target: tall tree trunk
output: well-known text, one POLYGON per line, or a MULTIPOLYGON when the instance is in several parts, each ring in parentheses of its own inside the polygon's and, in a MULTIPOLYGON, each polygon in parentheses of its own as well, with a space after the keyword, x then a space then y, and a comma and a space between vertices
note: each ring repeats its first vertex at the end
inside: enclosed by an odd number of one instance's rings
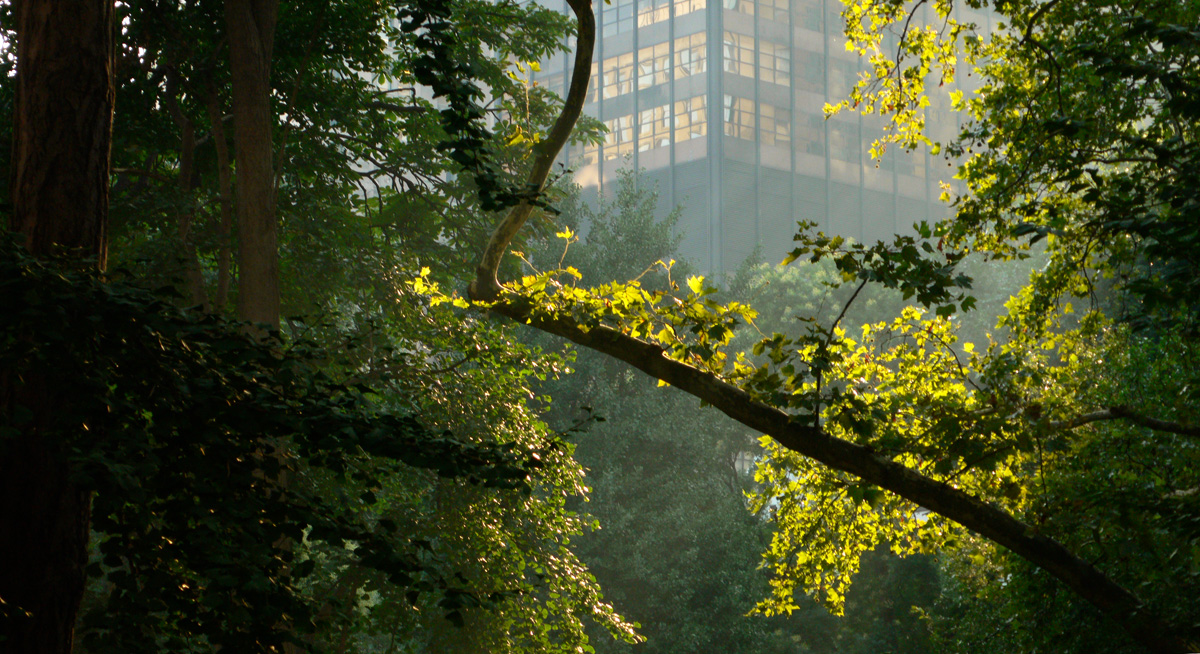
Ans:
POLYGON ((226 0, 224 7, 230 48, 237 178, 238 280, 237 314, 241 319, 279 326, 280 302, 274 184, 272 162, 272 132, 273 114, 271 105, 270 66, 279 0, 226 0))
POLYGON ((181 261, 184 271, 184 278, 192 306, 200 306, 205 312, 210 309, 197 250, 191 234, 193 223, 196 215, 195 192, 195 154, 196 146, 195 123, 183 110, 179 102, 179 88, 176 71, 167 74, 165 103, 181 133, 179 163, 178 188, 182 204, 177 217, 177 224, 181 261))
POLYGON ((210 311, 210 307, 196 245, 192 237, 192 229, 196 214, 196 207, 194 199, 195 185, 193 181, 195 162, 195 131, 194 122, 187 118, 182 126, 179 188, 181 196, 187 203, 180 211, 177 224, 186 282, 192 306, 200 306, 203 311, 210 311))
MULTIPOLYGON (((104 0, 25 0, 14 3, 17 22, 17 88, 11 182, 13 210, 11 227, 35 255, 64 252, 95 259, 98 266, 104 267, 113 102, 113 2, 104 0)), ((0 608, 0 632, 6 639, 0 649, 25 654, 68 654, 72 648, 74 623, 83 591, 90 517, 90 496, 74 484, 63 443, 54 435, 55 408, 72 399, 62 397, 35 373, 18 379, 12 370, 0 369, 0 411, 4 422, 13 425, 18 406, 32 414, 18 425, 19 432, 0 444, 0 608)))
MULTIPOLYGON (((275 179, 272 161, 272 136, 273 118, 270 77, 274 35, 279 0, 226 0, 224 5, 230 48, 236 170, 237 174, 236 209, 238 232, 238 280, 237 315, 240 319, 279 327, 280 320, 280 295, 277 241, 278 223, 275 212, 275 179)), ((289 642, 283 647, 284 654, 300 654, 306 650, 289 642)), ((285 538, 274 545, 283 550, 291 550, 292 542, 285 538)), ((282 489, 287 487, 286 472, 281 472, 276 481, 282 489)), ((220 132, 219 117, 214 116, 214 140, 220 132)))
POLYGON ((11 228, 23 236, 26 247, 36 254, 46 254, 62 248, 97 259, 101 269, 105 264, 112 111, 114 102, 113 71, 113 8, 100 0, 20 0, 13 3, 17 17, 17 47, 18 65, 11 186, 14 209, 11 228))
POLYGON ((210 88, 206 102, 211 126, 211 135, 215 146, 220 210, 221 219, 218 231, 219 237, 217 283, 215 306, 217 312, 224 312, 227 307, 230 285, 233 212, 233 194, 228 143, 224 127, 224 113, 221 108, 221 102, 215 88, 210 88))
POLYGON ((7 370, 0 372, 0 411, 11 416, 17 407, 32 411, 32 419, 22 427, 21 433, 0 448, 0 562, 0 634, 8 639, 0 642, 0 651, 28 654, 68 654, 72 648, 76 617, 85 585, 90 516, 90 495, 73 484, 63 444, 46 428, 53 424, 56 405, 70 399, 58 397, 42 378, 30 375, 18 382, 7 370))

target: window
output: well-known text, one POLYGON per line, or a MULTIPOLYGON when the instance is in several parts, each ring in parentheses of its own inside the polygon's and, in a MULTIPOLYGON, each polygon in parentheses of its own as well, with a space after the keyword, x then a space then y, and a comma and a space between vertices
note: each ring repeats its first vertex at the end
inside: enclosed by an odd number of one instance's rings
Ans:
POLYGON ((656 85, 663 85, 670 82, 670 64, 671 60, 669 43, 663 43, 653 46, 642 48, 638 53, 638 89, 644 89, 656 85))
POLYGON ((795 150, 816 155, 823 155, 825 151, 825 141, 824 120, 823 116, 816 114, 802 114, 797 119, 797 127, 795 137, 795 150))
POLYGON ((758 14, 764 21, 775 22, 784 25, 789 25, 790 21, 789 0, 759 0, 758 14))
POLYGON ((842 60, 832 60, 829 69, 829 92, 839 97, 848 95, 858 81, 858 66, 854 63, 842 60))
POLYGON ((589 86, 586 98, 586 102, 596 102, 599 98, 599 85, 598 64, 593 62, 591 66, 591 70, 589 78, 589 86))
POLYGON ((896 156, 898 160, 897 165, 897 169, 899 173, 909 175, 920 178, 924 178, 926 170, 925 153, 922 149, 918 149, 912 151, 896 150, 896 156))
POLYGON ((666 147, 670 146, 671 120, 671 105, 666 104, 640 112, 638 123, 638 139, 637 148, 639 152, 661 147, 666 147))
POLYGON ((755 12, 754 2, 753 0, 723 0, 723 4, 724 8, 729 9, 753 16, 755 12))
POLYGON ((603 63, 602 92, 602 97, 608 99, 631 92, 633 76, 633 52, 605 59, 603 63))
POLYGON ((706 136, 706 96, 697 96, 675 102, 674 111, 675 142, 679 143, 690 139, 706 136))
POLYGON ((535 81, 535 85, 539 86, 559 97, 563 97, 565 91, 564 82, 564 75, 561 73, 545 75, 539 74, 535 81))
POLYGON ((634 25, 634 0, 611 0, 611 4, 603 4, 602 9, 601 23, 603 36, 610 36, 632 30, 634 25))
POLYGON ((692 35, 680 37, 675 40, 675 75, 676 79, 696 74, 700 74, 706 72, 706 35, 703 31, 692 35))
POLYGON ((599 151, 599 145, 594 143, 584 143, 582 150, 582 162, 580 165, 585 166, 597 163, 599 151))
POLYGON ((791 141, 791 112, 787 109, 768 104, 760 104, 759 126, 761 142, 766 145, 788 145, 791 141))
POLYGON ((724 35, 723 48, 723 58, 725 71, 752 78, 754 77, 754 40, 752 36, 726 31, 724 35))
POLYGON ((629 114, 604 122, 608 129, 603 150, 605 160, 615 160, 632 152, 634 143, 633 132, 633 115, 629 114))
POLYGON ((700 11, 706 9, 706 0, 675 0, 674 5, 675 16, 681 16, 696 11, 700 11))
POLYGON ((825 92, 824 67, 825 56, 815 53, 800 50, 797 62, 797 74, 795 80, 795 88, 820 93, 825 92))
POLYGON ((755 140, 755 109, 753 100, 729 95, 725 95, 723 99, 723 111, 724 133, 730 136, 751 141, 755 140))
POLYGON ((821 0, 791 0, 797 12, 797 26, 805 28, 814 31, 822 31, 823 27, 823 18, 822 13, 821 0))
POLYGON ((671 0, 638 0, 638 12, 637 23, 639 27, 642 27, 669 20, 671 0))
POLYGON ((829 124, 829 145, 832 157, 843 161, 854 162, 859 161, 860 147, 856 127, 835 121, 829 124))
POLYGON ((759 40, 759 76, 762 81, 783 85, 789 85, 791 80, 791 66, 790 47, 765 40, 759 40))
POLYGON ((896 155, 893 148, 889 148, 885 142, 882 155, 872 162, 876 168, 885 171, 893 171, 896 166, 896 155))

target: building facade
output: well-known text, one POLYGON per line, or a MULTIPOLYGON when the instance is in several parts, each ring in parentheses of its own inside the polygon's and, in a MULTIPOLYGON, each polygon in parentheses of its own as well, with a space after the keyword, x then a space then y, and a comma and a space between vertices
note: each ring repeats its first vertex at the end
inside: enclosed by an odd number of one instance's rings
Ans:
MULTIPOLYGON (((677 205, 683 206, 681 254, 712 275, 733 271, 758 245, 766 261, 778 261, 790 249, 798 220, 813 222, 825 231, 869 242, 910 230, 915 221, 940 219, 946 212, 938 183, 954 174, 946 162, 923 151, 908 153, 893 146, 878 163, 866 152, 883 127, 879 120, 845 112, 826 121, 823 106, 846 98, 865 63, 844 47, 840 0, 612 0, 596 3, 598 35, 586 113, 603 121, 609 130, 603 146, 573 149, 568 158, 577 180, 593 198, 612 188, 619 167, 640 167, 660 191, 660 208, 665 212, 677 205)), ((569 75, 570 56, 562 53, 543 63, 534 81, 561 94, 569 75)), ((955 115, 936 106, 927 116, 932 138, 945 141, 956 131, 955 115)), ((958 17, 987 26, 987 15, 977 14, 958 17)), ((563 11, 562 0, 539 0, 541 4, 563 11)))

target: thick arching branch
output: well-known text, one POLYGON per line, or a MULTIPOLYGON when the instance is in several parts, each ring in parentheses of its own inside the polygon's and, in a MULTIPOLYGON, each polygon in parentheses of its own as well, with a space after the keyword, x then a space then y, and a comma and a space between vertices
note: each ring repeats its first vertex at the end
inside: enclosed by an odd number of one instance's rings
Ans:
POLYGON ((845 471, 945 517, 1006 548, 1063 581, 1069 588, 1120 624, 1150 652, 1181 654, 1196 649, 1155 618, 1137 597, 1053 539, 1040 535, 1036 528, 1017 519, 1001 509, 945 483, 928 477, 865 447, 832 436, 810 422, 798 420, 783 411, 755 400, 745 391, 711 374, 667 357, 661 347, 606 327, 584 328, 570 318, 538 316, 521 298, 505 299, 493 306, 493 311, 613 357, 706 402, 742 424, 772 437, 785 447, 835 469, 845 471))
POLYGON ((541 193, 557 156, 568 140, 581 114, 585 102, 595 41, 595 18, 590 0, 567 0, 577 20, 577 46, 570 83, 563 109, 547 136, 535 146, 535 160, 526 181, 527 198, 511 208, 492 234, 476 270, 476 278, 469 287, 470 298, 478 300, 495 300, 500 296, 501 286, 497 278, 497 272, 502 258, 512 240, 528 218, 534 208, 533 200, 541 193))

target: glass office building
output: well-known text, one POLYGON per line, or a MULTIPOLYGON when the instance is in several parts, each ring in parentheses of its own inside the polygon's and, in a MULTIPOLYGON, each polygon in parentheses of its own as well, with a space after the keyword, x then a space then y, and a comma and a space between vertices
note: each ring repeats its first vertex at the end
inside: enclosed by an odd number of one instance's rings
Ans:
MULTIPOLYGON (((683 206, 681 253, 712 275, 734 270, 759 245, 767 261, 777 261, 790 249, 797 220, 813 221, 826 231, 868 242, 910 230, 915 221, 940 219, 948 209, 938 201, 940 181, 954 174, 945 161, 922 152, 906 153, 893 145, 878 163, 865 154, 883 123, 848 112, 826 121, 822 109, 826 102, 836 103, 847 96, 865 63, 845 48, 839 0, 612 0, 609 4, 596 0, 598 36, 586 111, 609 127, 604 145, 571 150, 568 158, 578 181, 592 197, 610 191, 620 167, 644 168, 648 179, 659 186, 661 211, 683 206)), ((560 54, 543 63, 534 81, 562 94, 569 72, 570 56, 560 54)), ((955 115, 935 106, 927 118, 932 138, 945 140, 956 131, 955 115)), ((538 0, 542 4, 565 11, 561 0, 538 0)), ((986 26, 986 15, 959 16, 986 26)))

